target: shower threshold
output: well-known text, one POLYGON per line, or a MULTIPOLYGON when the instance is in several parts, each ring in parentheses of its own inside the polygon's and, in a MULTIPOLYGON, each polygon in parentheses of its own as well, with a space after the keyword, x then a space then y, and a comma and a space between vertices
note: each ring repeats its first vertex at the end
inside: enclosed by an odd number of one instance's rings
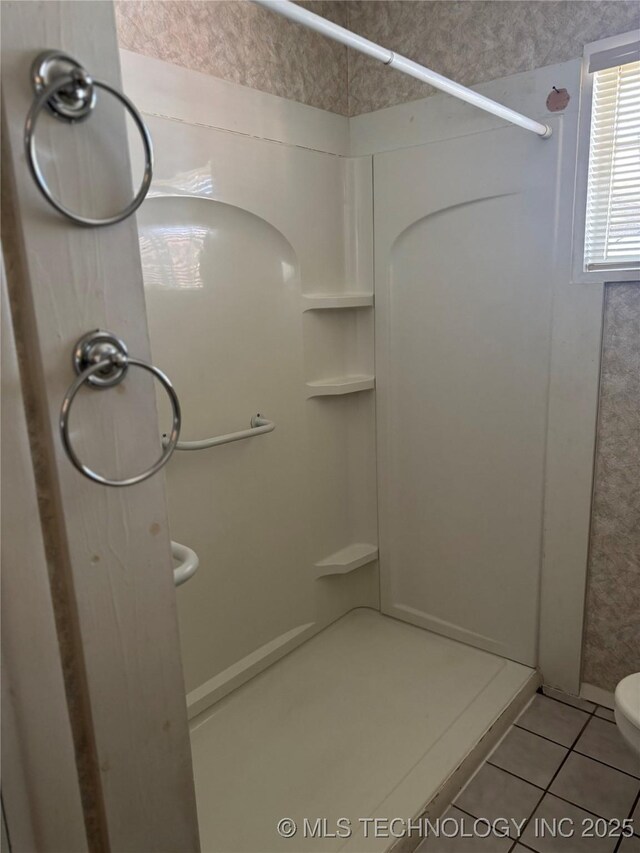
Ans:
POLYGON ((391 819, 412 820, 430 803, 429 816, 445 807, 538 686, 537 673, 527 667, 365 609, 354 610, 193 720, 191 736, 202 853, 307 853, 388 851, 398 841, 404 825, 391 819))

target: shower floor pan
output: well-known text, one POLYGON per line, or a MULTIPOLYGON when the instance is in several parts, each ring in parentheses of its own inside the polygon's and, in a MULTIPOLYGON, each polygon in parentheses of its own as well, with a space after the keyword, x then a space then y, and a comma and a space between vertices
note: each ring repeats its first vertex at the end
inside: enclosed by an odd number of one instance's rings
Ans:
MULTIPOLYGON (((388 850, 398 839, 383 836, 385 824, 366 823, 367 818, 415 818, 449 779, 450 787, 459 783, 450 777, 467 757, 469 773, 482 758, 489 744, 499 737, 539 683, 534 670, 363 608, 345 616, 192 721, 191 738, 201 840, 203 853, 271 853, 275 851, 328 853, 337 850, 358 853, 388 850), (291 839, 279 836, 276 825, 284 817, 296 821, 297 833, 291 839), (330 837, 339 818, 350 819, 351 837, 330 837)), ((437 802, 442 809, 450 793, 445 789, 437 802)), ((401 824, 395 823, 392 831, 402 833, 401 824)))

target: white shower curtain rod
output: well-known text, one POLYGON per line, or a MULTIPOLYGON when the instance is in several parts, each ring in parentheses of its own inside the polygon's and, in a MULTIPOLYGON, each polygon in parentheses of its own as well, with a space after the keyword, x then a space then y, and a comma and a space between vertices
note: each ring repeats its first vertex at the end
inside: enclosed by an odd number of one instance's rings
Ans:
POLYGON ((443 76, 409 59, 364 38, 288 0, 253 0, 253 2, 376 59, 388 66, 429 84, 438 89, 522 128, 535 133, 544 139, 549 138, 552 134, 551 127, 536 121, 443 76))

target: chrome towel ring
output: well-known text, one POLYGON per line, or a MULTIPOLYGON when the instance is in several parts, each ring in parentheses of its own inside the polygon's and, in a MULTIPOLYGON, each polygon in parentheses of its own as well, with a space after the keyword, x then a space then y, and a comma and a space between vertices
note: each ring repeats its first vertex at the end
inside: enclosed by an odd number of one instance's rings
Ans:
POLYGON ((61 407, 59 425, 63 445, 73 465, 86 477, 102 485, 114 487, 130 486, 144 481, 159 471, 170 458, 178 442, 181 425, 181 412, 178 397, 168 377, 156 367, 143 361, 128 356, 127 348, 123 341, 108 331, 95 330, 87 334, 77 342, 73 352, 73 364, 78 376, 65 393, 61 407), (69 430, 69 417, 72 404, 80 388, 86 384, 96 389, 112 388, 124 379, 130 366, 137 366, 147 371, 157 378, 166 391, 171 403, 173 413, 172 428, 160 458, 146 471, 122 480, 110 479, 94 471, 81 461, 72 445, 69 430))
POLYGON ((138 208, 148 193, 153 174, 153 151, 150 135, 141 115, 135 106, 124 94, 105 82, 92 78, 76 60, 59 50, 48 50, 38 55, 32 64, 31 77, 36 96, 27 116, 24 134, 26 159, 35 182, 42 195, 57 211, 81 226, 91 227, 111 225, 126 219, 138 208), (114 215, 100 219, 87 217, 70 210, 54 197, 46 182, 37 158, 35 142, 35 131, 38 118, 43 108, 59 120, 72 123, 86 120, 94 109, 97 98, 96 87, 109 92, 125 106, 134 121, 141 135, 145 154, 145 167, 141 185, 136 195, 124 209, 114 215))

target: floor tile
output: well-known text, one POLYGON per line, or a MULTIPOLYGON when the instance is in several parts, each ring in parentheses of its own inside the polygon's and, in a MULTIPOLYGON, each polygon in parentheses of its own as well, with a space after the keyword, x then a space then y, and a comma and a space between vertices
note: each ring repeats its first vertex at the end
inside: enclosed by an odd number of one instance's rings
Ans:
POLYGON ((551 785, 550 792, 568 800, 576 805, 604 818, 623 820, 628 816, 640 788, 640 781, 628 775, 574 752, 569 756, 551 785))
POLYGON ((634 835, 633 837, 627 838, 623 838, 620 846, 618 849, 618 853, 640 853, 640 837, 634 835))
POLYGON ((512 727, 506 736, 488 760, 492 764, 510 772, 533 784, 542 788, 546 788, 567 753, 566 748, 521 728, 512 727))
POLYGON ((575 750, 626 772, 640 777, 640 757, 634 754, 620 734, 615 724, 593 716, 576 745, 575 750))
POLYGON ((543 686, 543 694, 559 701, 590 713, 594 710, 596 704, 577 696, 572 696, 556 689, 543 686))
POLYGON ((597 717, 605 719, 615 723, 614 711, 608 708, 602 706, 598 706, 596 709, 595 714, 597 717))
MULTIPOLYGON (((423 840, 414 853, 507 853, 510 849, 513 842, 510 838, 502 838, 491 835, 486 838, 478 836, 466 837, 458 834, 454 837, 430 837, 423 840)), ((441 819, 452 818, 457 822, 459 827, 464 827, 465 833, 473 833, 474 819, 452 806, 441 819)), ((446 826, 446 830, 449 834, 453 830, 446 826)), ((484 834, 486 829, 481 828, 479 833, 484 834)), ((458 832, 454 826, 453 831, 458 832)))
POLYGON ((455 804, 461 809, 475 817, 491 820, 502 818, 521 820, 531 815, 543 793, 540 789, 505 772, 498 768, 485 764, 458 797, 455 804))
POLYGON ((523 844, 540 853, 613 853, 618 841, 618 837, 586 837, 582 830, 582 820, 592 820, 592 815, 547 793, 527 826, 522 839, 523 844), (543 833, 539 821, 546 820, 548 826, 552 826, 554 820, 558 821, 562 819, 569 819, 570 823, 566 823, 562 825, 569 838, 558 834, 554 836, 549 829, 543 833))
POLYGON ((589 718, 587 713, 544 696, 537 694, 530 705, 516 721, 518 726, 548 738, 567 747, 571 746, 589 718))

